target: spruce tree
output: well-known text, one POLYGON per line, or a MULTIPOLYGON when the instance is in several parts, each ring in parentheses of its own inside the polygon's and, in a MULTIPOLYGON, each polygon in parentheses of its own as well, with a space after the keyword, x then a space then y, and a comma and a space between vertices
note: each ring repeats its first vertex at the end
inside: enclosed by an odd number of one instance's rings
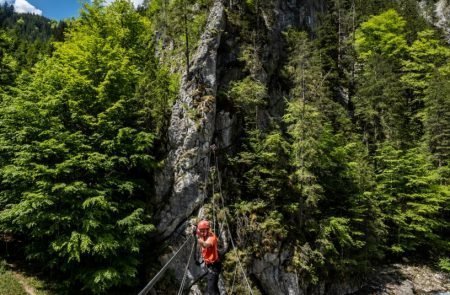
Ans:
POLYGON ((447 79, 448 75, 436 72, 432 77, 428 87, 425 93, 423 110, 420 114, 423 121, 425 132, 424 138, 433 156, 435 165, 442 170, 442 176, 448 179, 449 174, 448 171, 450 163, 450 85, 447 79))
POLYGON ((359 126, 364 136, 364 140, 372 152, 376 149, 378 143, 386 141, 394 142, 397 146, 409 145, 415 134, 415 128, 409 124, 412 114, 411 101, 404 94, 404 86, 400 81, 401 74, 400 67, 401 58, 405 57, 407 46, 405 32, 405 21, 396 11, 391 9, 364 22, 356 33, 355 47, 362 67, 357 77, 357 90, 354 98, 355 114, 359 126))
POLYGON ((4 31, 0 29, 0 95, 4 91, 6 86, 12 86, 15 79, 18 73, 18 63, 16 59, 12 55, 12 38, 4 31))
POLYGON ((383 144, 379 149, 376 157, 378 161, 377 170, 377 187, 376 192, 382 200, 382 207, 384 208, 385 220, 390 229, 388 243, 391 253, 399 255, 410 254, 437 254, 438 249, 443 250, 443 237, 438 234, 446 225, 446 221, 442 217, 449 196, 438 189, 439 179, 437 172, 430 163, 428 153, 422 147, 409 149, 405 151, 397 149, 389 144, 383 144))

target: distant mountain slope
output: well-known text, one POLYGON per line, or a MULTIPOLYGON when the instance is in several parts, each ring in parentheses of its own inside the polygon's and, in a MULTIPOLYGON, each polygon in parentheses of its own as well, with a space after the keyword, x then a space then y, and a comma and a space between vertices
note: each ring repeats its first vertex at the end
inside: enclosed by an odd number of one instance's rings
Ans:
POLYGON ((0 8, 0 30, 5 31, 12 40, 11 47, 7 50, 16 58, 20 65, 26 68, 30 67, 44 55, 50 54, 52 50, 51 45, 51 41, 62 41, 64 38, 64 31, 68 23, 53 21, 43 16, 32 14, 21 14, 14 12, 13 6, 5 2, 0 8))

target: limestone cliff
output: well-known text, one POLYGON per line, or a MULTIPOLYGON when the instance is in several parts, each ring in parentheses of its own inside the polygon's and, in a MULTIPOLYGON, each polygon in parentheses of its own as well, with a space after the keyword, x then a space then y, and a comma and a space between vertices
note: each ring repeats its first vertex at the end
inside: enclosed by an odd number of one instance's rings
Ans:
POLYGON ((211 9, 206 29, 201 38, 200 44, 192 62, 189 73, 185 73, 182 80, 178 99, 173 107, 170 125, 168 132, 169 136, 170 150, 163 170, 157 177, 157 194, 160 199, 165 199, 166 205, 159 214, 158 231, 165 237, 170 236, 180 224, 193 214, 205 198, 204 185, 205 175, 209 161, 208 156, 213 135, 216 112, 215 100, 217 88, 216 70, 217 72, 217 53, 225 23, 224 7, 221 1, 217 0, 211 9))

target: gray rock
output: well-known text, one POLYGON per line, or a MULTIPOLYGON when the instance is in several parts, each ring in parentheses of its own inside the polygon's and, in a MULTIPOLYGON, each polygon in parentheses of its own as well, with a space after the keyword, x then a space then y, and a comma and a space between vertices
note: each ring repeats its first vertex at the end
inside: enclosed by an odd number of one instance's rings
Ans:
POLYGON ((450 290, 450 281, 448 277, 442 273, 431 270, 428 266, 415 266, 403 264, 397 264, 385 267, 375 272, 374 276, 369 279, 364 288, 355 294, 399 295, 432 294, 438 294, 446 292, 450 290))
POLYGON ((234 125, 236 120, 229 112, 221 111, 216 115, 216 131, 218 135, 217 138, 217 143, 219 147, 223 148, 227 148, 232 145, 233 141, 233 136, 236 131, 234 125))
POLYGON ((258 279, 267 294, 279 295, 283 295, 287 294, 291 295, 304 294, 300 290, 296 274, 284 271, 283 263, 288 259, 288 252, 284 251, 280 253, 267 253, 260 259, 255 259, 252 266, 252 272, 258 279))
POLYGON ((179 97, 174 105, 168 132, 169 137, 170 151, 164 167, 155 178, 157 199, 164 200, 166 204, 158 215, 159 219, 157 226, 159 232, 162 237, 169 237, 179 225, 190 216, 201 205, 205 198, 204 181, 209 163, 209 153, 210 145, 214 131, 215 114, 216 110, 215 99, 217 88, 216 70, 217 50, 219 46, 222 32, 224 28, 224 8, 222 2, 218 0, 214 4, 209 15, 206 28, 192 62, 190 73, 183 76, 180 89, 179 97))
POLYGON ((439 0, 435 5, 435 15, 437 18, 435 25, 440 28, 443 29, 446 34, 447 38, 447 42, 450 42, 450 4, 448 0, 439 0))
POLYGON ((435 26, 439 28, 445 33, 447 42, 450 43, 450 2, 447 0, 439 0, 436 2, 431 2, 428 0, 421 0, 419 4, 422 14, 427 21, 435 26), (432 9, 428 9, 431 5, 432 9))

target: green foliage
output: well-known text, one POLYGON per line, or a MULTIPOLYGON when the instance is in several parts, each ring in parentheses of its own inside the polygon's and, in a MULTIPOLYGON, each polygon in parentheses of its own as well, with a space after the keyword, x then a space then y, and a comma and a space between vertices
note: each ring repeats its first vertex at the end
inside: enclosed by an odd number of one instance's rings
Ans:
POLYGON ((431 30, 428 30, 419 32, 418 37, 408 49, 408 59, 403 61, 403 69, 404 73, 401 78, 403 82, 413 89, 416 94, 423 95, 423 91, 426 89, 433 74, 438 68, 444 65, 449 61, 450 55, 450 49, 442 44, 439 40, 434 37, 435 33, 431 30))
POLYGON ((317 284, 319 281, 321 276, 320 269, 325 263, 325 258, 321 252, 316 249, 312 249, 308 242, 300 246, 299 245, 295 246, 291 266, 296 271, 301 274, 299 277, 300 282, 302 285, 308 285, 308 283, 317 284))
POLYGON ((31 14, 23 14, 15 13, 12 5, 5 2, 0 6, 0 26, 7 34, 11 39, 11 49, 9 53, 17 62, 20 66, 21 70, 28 70, 38 61, 51 53, 52 49, 51 42, 63 39, 63 33, 65 26, 64 22, 57 23, 39 15, 31 14))
POLYGON ((0 93, 4 91, 4 86, 8 85, 12 86, 17 74, 18 70, 18 63, 16 59, 11 55, 12 47, 12 40, 4 31, 0 30, 0 88, 0 93))
MULTIPOLYGON (((245 64, 245 69, 249 72, 251 76, 255 79, 260 76, 262 71, 263 71, 261 58, 260 57, 260 48, 255 44, 249 45, 251 44, 247 44, 241 47, 241 52, 240 61, 244 62, 245 64)), ((255 31, 250 34, 255 35, 255 31)))
POLYGON ((334 99, 342 103, 347 99, 347 95, 352 94, 354 90, 355 53, 354 46, 354 32, 358 22, 358 18, 362 17, 361 11, 372 3, 362 3, 352 0, 334 0, 326 2, 326 12, 318 15, 321 25, 310 34, 317 34, 317 38, 315 41, 317 44, 316 50, 320 51, 320 55, 322 71, 327 74, 323 78, 325 83, 331 92, 334 99), (342 92, 344 88, 346 92, 342 92), (358 7, 361 5, 365 7, 358 7))
POLYGON ((365 68, 358 78, 358 88, 354 98, 355 110, 355 116, 364 135, 365 142, 369 145, 372 151, 377 143, 389 140, 399 145, 410 143, 409 138, 413 128, 409 123, 411 113, 408 105, 408 101, 402 97, 403 86, 400 81, 400 75, 396 71, 396 67, 387 60, 379 56, 369 59, 365 64, 365 68))
POLYGON ((235 220, 239 229, 237 232, 239 244, 249 252, 257 257, 262 257, 265 253, 273 251, 278 245, 279 240, 286 238, 287 234, 287 230, 283 224, 283 218, 281 214, 278 210, 271 210, 269 203, 261 200, 248 202, 244 201, 235 205, 235 209, 236 215, 235 220))
MULTIPOLYGON (((361 248, 364 244, 354 238, 363 234, 360 232, 356 232, 351 228, 349 219, 342 217, 331 217, 323 221, 321 225, 322 226, 317 242, 322 253, 326 255, 330 258, 331 260, 333 256, 341 255, 342 257, 344 248, 352 249, 352 248, 356 249, 361 248), (327 255, 330 252, 336 255, 327 255)), ((328 260, 328 264, 340 264, 351 263, 351 261, 346 261, 342 259, 342 260, 338 262, 328 260)))
MULTIPOLYGON (((316 47, 309 39, 307 33, 290 30, 285 33, 287 48, 286 63, 282 71, 284 81, 289 87, 283 119, 279 126, 271 122, 262 129, 255 130, 249 125, 243 126, 243 141, 237 157, 232 162, 237 178, 230 181, 235 199, 234 210, 239 242, 245 253, 259 256, 277 246, 265 237, 282 238, 292 247, 292 257, 288 266, 289 271, 296 273, 301 285, 314 284, 330 278, 361 274, 370 270, 372 266, 388 257, 397 258, 405 255, 431 257, 448 254, 448 210, 445 205, 449 199, 448 178, 447 119, 447 88, 448 66, 447 47, 439 42, 432 31, 422 31, 412 26, 407 13, 415 4, 407 1, 393 4, 387 1, 371 1, 364 9, 357 3, 357 9, 380 13, 374 16, 351 14, 354 3, 334 0, 330 5, 334 17, 324 18, 326 27, 320 33, 318 44, 329 47, 316 47), (346 42, 351 42, 352 20, 367 19, 355 32, 355 57, 346 42), (346 103, 353 122, 348 119, 344 109, 333 100, 342 98, 349 94, 346 103), (398 9, 404 17, 392 9, 383 11, 382 7, 398 9), (275 230, 287 229, 285 235, 275 230), (276 162, 276 158, 285 165, 281 166, 276 162), (263 225, 269 226, 264 234, 263 225), (278 143, 271 147, 268 142, 278 143)), ((258 41, 265 37, 251 35, 253 19, 238 20, 231 14, 232 25, 239 27, 248 34, 244 37, 240 58, 248 78, 232 83, 228 94, 236 106, 251 109, 250 102, 257 104, 257 99, 242 101, 259 92, 253 82, 260 83, 264 67, 258 41)), ((269 86, 265 93, 268 98, 272 93, 269 86)), ((252 1, 250 9, 255 9, 257 1, 252 1)), ((417 20, 418 26, 423 29, 425 25, 417 20)))
MULTIPOLYGON (((222 273, 225 279, 225 282, 229 282, 226 287, 227 294, 244 294, 249 292, 247 282, 243 275, 240 266, 240 262, 245 269, 251 262, 250 255, 241 250, 237 249, 234 249, 226 253, 226 257, 223 263, 223 269, 222 273)), ((252 286, 252 294, 261 294, 259 290, 252 286)), ((249 283, 251 284, 251 280, 249 283)))
POLYGON ((428 8, 425 7, 431 5, 432 1, 428 2, 428 1, 421 3, 415 0, 401 0, 392 3, 395 8, 402 16, 406 22, 405 28, 406 30, 406 38, 409 45, 417 38, 418 33, 430 27, 430 22, 424 17, 431 14, 424 13, 424 10, 428 8))
MULTIPOLYGON (((282 123, 286 133, 280 132, 277 125, 270 125, 267 130, 250 130, 248 125, 245 130, 247 136, 242 149, 233 163, 238 167, 240 176, 233 185, 237 188, 237 200, 234 205, 235 219, 240 246, 249 254, 259 256, 277 247, 276 239, 287 239, 293 246, 293 256, 288 268, 297 273, 303 285, 319 282, 320 278, 326 277, 333 273, 344 274, 359 269, 368 271, 373 257, 382 257, 381 243, 386 233, 379 202, 373 193, 375 183, 373 170, 366 147, 348 132, 350 123, 341 112, 341 107, 330 99, 321 69, 320 58, 305 33, 292 30, 285 35, 289 48, 289 53, 283 74, 291 86, 282 123)), ((252 87, 239 83, 241 93, 252 87)))
POLYGON ((366 60, 375 55, 385 56, 391 58, 397 58, 403 55, 407 46, 405 35, 405 21, 395 10, 391 9, 376 16, 371 17, 368 21, 364 22, 356 32, 355 46, 360 58, 366 60))
POLYGON ((253 122, 257 122, 258 107, 263 107, 265 103, 265 99, 267 96, 267 90, 264 84, 259 81, 249 77, 249 76, 240 81, 233 81, 230 86, 228 93, 228 95, 233 103, 237 106, 242 113, 248 117, 248 121, 253 122), (253 121, 250 116, 254 111, 255 117, 253 121))
POLYGON ((424 102, 424 108, 420 113, 425 130, 425 134, 424 138, 430 150, 433 155, 436 166, 443 170, 448 169, 450 162, 450 86, 448 82, 448 75, 442 75, 438 73, 435 73, 432 78, 425 93, 424 102))
MULTIPOLYGON (((51 270, 56 270, 72 287, 80 284, 85 292, 104 293, 113 286, 133 284, 136 280, 140 254, 145 235, 155 228, 150 223, 150 214, 145 203, 151 195, 148 180, 156 164, 151 154, 156 125, 151 115, 141 111, 149 106, 145 95, 135 95, 139 82, 145 68, 140 56, 149 28, 145 20, 136 13, 129 1, 117 1, 104 8, 98 1, 87 7, 80 20, 75 22, 68 33, 66 42, 57 44, 54 55, 42 61, 35 67, 33 76, 22 78, 14 98, 5 99, 2 106, 0 137, 1 160, 0 177, 2 184, 0 198, 3 209, 0 214, 1 230, 26 236, 26 252, 29 259, 51 270)), ((163 86, 144 85, 159 94, 163 86)), ((155 64, 154 75, 160 77, 164 75, 155 64)))
POLYGON ((317 204, 322 195, 323 190, 317 179, 315 169, 318 165, 319 160, 323 155, 323 144, 331 134, 331 128, 324 115, 319 109, 325 99, 324 87, 320 83, 321 73, 314 58, 312 47, 304 33, 291 31, 286 36, 290 46, 291 54, 285 72, 293 82, 290 97, 283 120, 288 125, 287 130, 292 139, 290 161, 293 168, 293 172, 290 177, 298 195, 299 205, 299 219, 301 228, 305 221, 304 215, 313 213, 317 208, 317 204), (301 46, 295 47, 296 44, 301 46))
POLYGON ((446 272, 449 273, 450 273, 450 258, 447 257, 445 258, 440 259, 438 265, 441 270, 446 272))
POLYGON ((386 222, 391 228, 388 245, 394 253, 412 252, 418 250, 430 252, 442 250, 443 240, 438 234, 441 228, 445 228, 447 223, 442 217, 449 196, 436 189, 440 178, 429 161, 429 156, 422 148, 415 148, 404 151, 396 149, 389 144, 381 146, 376 157, 378 159, 377 184, 376 193, 380 195, 383 208, 386 208, 386 222))
POLYGON ((242 187, 241 196, 242 201, 235 204, 236 222, 240 224, 239 238, 242 245, 248 247, 250 252, 261 256, 264 251, 275 248, 277 240, 285 237, 287 233, 285 226, 282 223, 283 219, 280 210, 289 188, 286 168, 283 164, 287 154, 287 144, 279 133, 264 134, 257 130, 250 133, 250 139, 247 149, 241 152, 235 160, 236 165, 239 165, 243 171, 243 176, 240 185, 242 187))

